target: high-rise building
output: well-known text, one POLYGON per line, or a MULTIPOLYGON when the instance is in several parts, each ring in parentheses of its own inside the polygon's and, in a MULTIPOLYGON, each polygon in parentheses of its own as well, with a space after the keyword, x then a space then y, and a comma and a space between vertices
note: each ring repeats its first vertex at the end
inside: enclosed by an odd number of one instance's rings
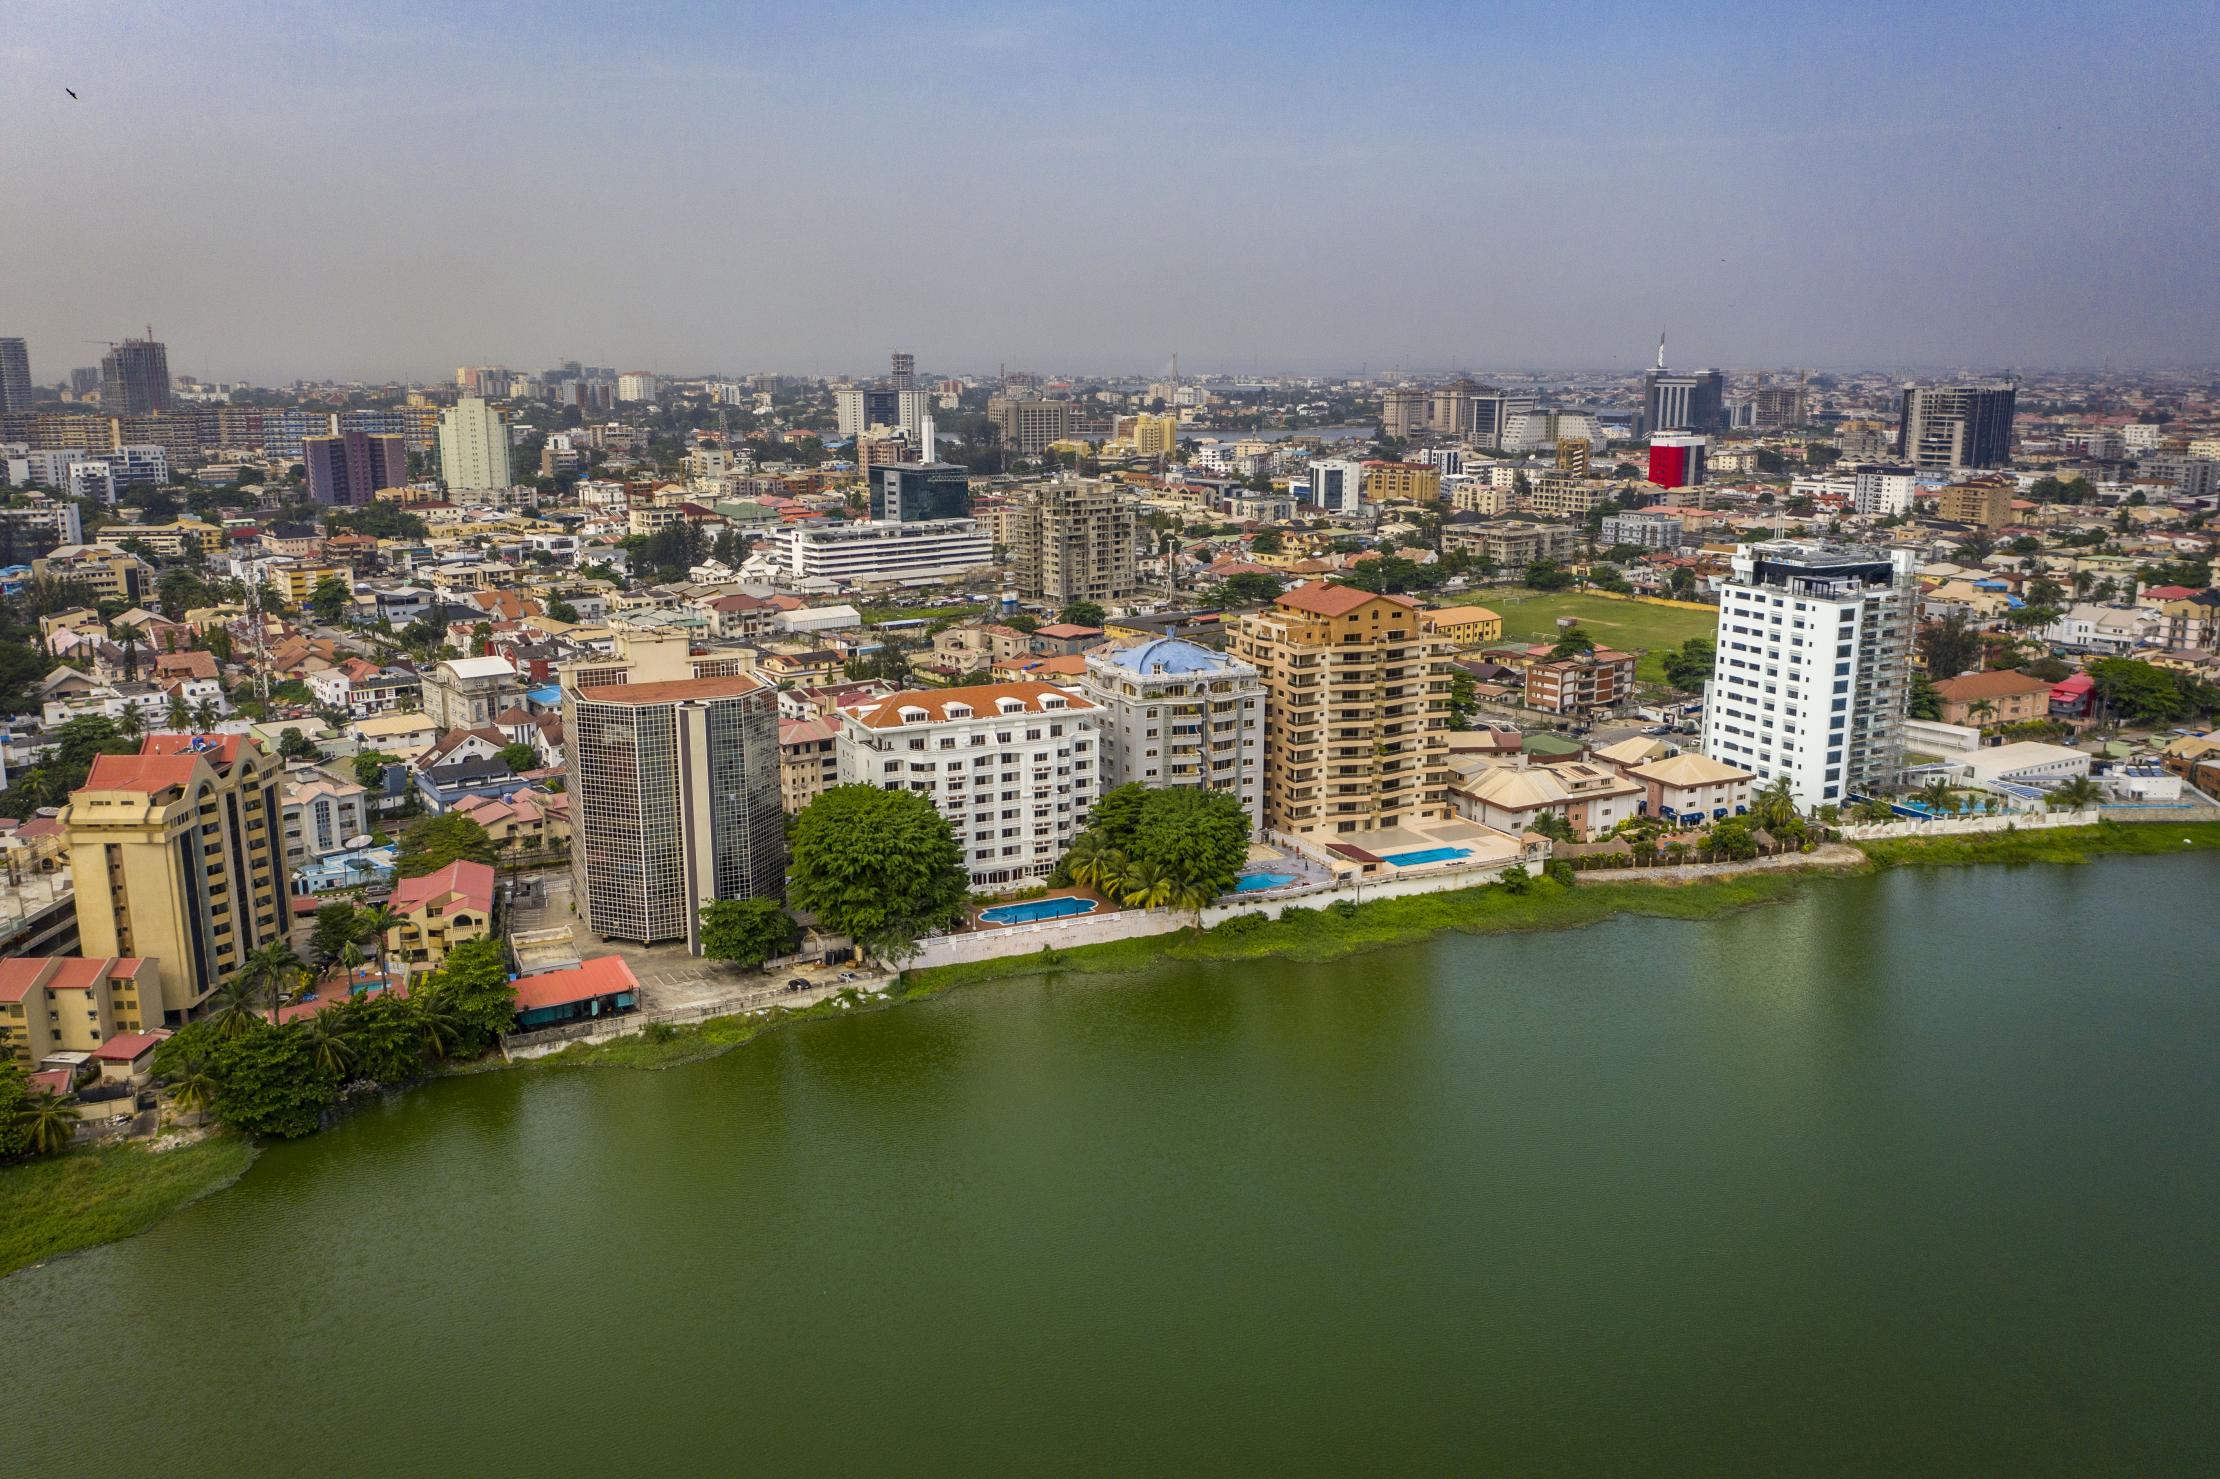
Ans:
POLYGON ((1059 605, 1073 601, 1113 602, 1129 596, 1138 586, 1138 519, 1135 506, 1122 497, 1115 485, 1094 479, 1062 478, 1030 487, 1004 520, 1010 567, 1021 595, 1059 605))
POLYGON ((871 519, 883 522, 907 522, 929 519, 966 518, 971 513, 968 475, 962 465, 939 462, 897 462, 873 468, 871 478, 871 519))
POLYGON ((1987 531, 2002 529, 2011 522, 2014 487, 2010 482, 1973 482, 1943 487, 1937 493, 1937 517, 1943 520, 1968 524, 1987 531))
POLYGON ((309 495, 315 503, 328 506, 356 506, 372 502, 379 489, 405 487, 408 477, 406 442, 400 435, 377 435, 351 430, 334 435, 303 438, 302 452, 309 495))
POLYGON ((1914 473, 1908 468, 1867 465, 1860 465, 1853 470, 1852 507, 1857 514, 1886 518, 1907 515, 1912 511, 1916 481, 1914 473))
POLYGON ((1256 831, 1263 827, 1264 685, 1257 671, 1244 662, 1178 638, 1159 638, 1134 646, 1089 653, 1081 688, 1102 707, 1102 785, 1107 789, 1131 782, 1153 787, 1187 786, 1225 792, 1238 798, 1256 831))
POLYGON ((1382 394, 1382 428, 1387 436, 1406 440, 1430 430, 1430 413, 1431 399, 1424 390, 1415 388, 1392 388, 1382 394))
POLYGON ((1153 414, 1144 412, 1133 417, 1132 437, 1137 455, 1144 457, 1168 457, 1177 450, 1179 422, 1175 414, 1153 414))
POLYGON ((888 383, 897 390, 906 390, 915 388, 915 357, 913 353, 897 351, 891 354, 891 371, 888 383))
POLYGON ((62 818, 76 886, 75 903, 81 950, 90 956, 154 958, 159 965, 164 997, 159 1016, 149 1007, 146 1021, 179 1024, 259 946, 282 939, 288 924, 280 761, 244 736, 165 733, 146 737, 138 754, 97 756, 82 788, 73 793, 62 818))
POLYGON ((504 489, 512 485, 508 420, 478 396, 464 396, 441 415, 438 434, 442 481, 450 491, 504 489))
POLYGON ((646 403, 655 400, 659 391, 659 378, 652 373, 635 371, 618 375, 616 383, 616 398, 619 403, 646 403))
POLYGON ((117 342, 102 360, 102 406, 112 415, 131 416, 167 411, 171 403, 171 385, 165 345, 151 338, 151 328, 147 339, 117 342))
POLYGON ((1350 460, 1320 459, 1307 464, 1308 484, 1307 501, 1323 512, 1354 515, 1360 508, 1366 471, 1364 463, 1350 460))
POLYGON ((1014 682, 896 693, 840 712, 839 763, 841 783, 907 790, 927 796, 950 824, 976 890, 999 889, 1044 879, 1073 842, 1100 793, 1099 705, 1082 694, 1042 682, 1014 682))
POLYGON ((20 337, 0 337, 0 415, 30 412, 33 396, 26 341, 20 337))
POLYGON ((1905 385, 1902 390, 1895 451, 1899 459, 1921 469, 1987 468, 2009 462, 2017 389, 2011 385, 1967 385, 1924 387, 1905 385))
POLYGON ((1705 436, 1682 433, 1660 433, 1651 435, 1648 456, 1648 481, 1660 487, 1675 488, 1694 486, 1704 482, 1708 443, 1705 436))
POLYGON ((1675 372, 1660 365, 1643 376, 1642 433, 1652 435, 1661 432, 1711 433, 1725 428, 1725 373, 1715 369, 1675 372))
POLYGON ((1751 428, 1761 431, 1778 431, 1805 425, 1808 420, 1808 406, 1805 386, 1800 382, 1794 385, 1771 385, 1761 376, 1751 401, 1751 428))
POLYGON ((1312 837, 1370 831, 1447 816, 1447 730, 1450 642, 1432 632, 1419 604, 1401 595, 1376 595, 1353 587, 1312 582, 1286 592, 1270 607, 1231 623, 1228 652, 1257 670, 1267 688, 1264 821, 1268 829, 1312 837))
POLYGON ((1800 806, 1839 804, 1854 793, 1871 794, 1891 784, 1899 771, 1903 728, 1910 692, 1909 663, 1917 608, 1916 553, 1804 540, 1737 545, 1727 580, 1721 584, 1714 673, 1704 705, 1702 752, 1714 759, 1741 766, 1764 780, 1786 777, 1800 806))
POLYGON ((996 427, 1003 447, 1007 455, 1027 457, 1040 455, 1050 443, 1066 439, 1072 434, 1072 402, 1052 399, 1023 399, 997 395, 989 399, 988 414, 996 427))
POLYGON ((1593 447, 1586 437, 1563 437, 1555 442, 1555 464, 1558 469, 1583 477, 1589 474, 1592 465, 1593 447))
POLYGON ((565 672, 563 694, 574 891, 581 918, 599 937, 651 943, 678 939, 700 953, 700 907, 712 900, 783 897, 786 859, 781 793, 777 695, 774 685, 746 673, 704 671, 733 664, 730 658, 690 659, 683 637, 668 647, 644 642, 612 662, 592 659, 565 672))

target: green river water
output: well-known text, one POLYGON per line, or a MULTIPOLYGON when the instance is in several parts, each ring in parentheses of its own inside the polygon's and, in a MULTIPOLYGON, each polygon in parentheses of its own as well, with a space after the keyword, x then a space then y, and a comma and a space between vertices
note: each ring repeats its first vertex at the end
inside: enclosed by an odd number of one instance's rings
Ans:
POLYGON ((137 1237, 0 1281, 0 1327, 14 1372, 0 1388, 0 1472, 10 1475, 511 1474, 2190 1474, 2220 1471, 2220 855, 1913 871, 1814 882, 1791 902, 1703 923, 1621 920, 1579 932, 1440 940, 1327 964, 1166 965, 1143 977, 1011 981, 786 1030, 688 1068, 486 1074, 395 1097, 308 1141, 270 1147, 241 1181, 137 1237))

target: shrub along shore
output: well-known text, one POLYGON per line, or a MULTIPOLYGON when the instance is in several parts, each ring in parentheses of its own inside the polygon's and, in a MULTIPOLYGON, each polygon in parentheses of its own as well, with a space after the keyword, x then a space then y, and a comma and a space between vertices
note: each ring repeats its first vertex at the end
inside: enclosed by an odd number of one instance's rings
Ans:
MULTIPOLYGON (((448 1073, 587 1067, 665 1068, 718 1056, 781 1024, 918 999, 973 982, 1041 974, 1109 974, 1146 970, 1162 960, 1239 960, 1277 957, 1304 962, 1327 961, 1374 948, 1415 942, 1447 930, 1479 934, 1581 927, 1619 915, 1690 920, 1706 919, 1790 897, 1820 873, 1846 871, 1821 865, 1813 869, 1749 871, 1686 880, 1650 879, 1574 885, 1540 876, 1517 888, 1494 885, 1460 891, 1291 911, 1279 920, 1244 914, 1208 930, 1091 945, 909 972, 883 997, 847 994, 806 1008, 720 1018, 685 1027, 658 1024, 634 1034, 510 1064, 497 1058, 447 1068, 448 1073)), ((182 1205, 237 1178, 252 1157, 251 1143, 238 1136, 220 1135, 187 1147, 158 1153, 135 1147, 105 1147, 0 1169, 0 1276, 49 1257, 136 1234, 182 1205)), ((2083 862, 2102 855, 2142 855, 2220 849, 2220 822, 2127 824, 1860 843, 1865 868, 2083 862)))

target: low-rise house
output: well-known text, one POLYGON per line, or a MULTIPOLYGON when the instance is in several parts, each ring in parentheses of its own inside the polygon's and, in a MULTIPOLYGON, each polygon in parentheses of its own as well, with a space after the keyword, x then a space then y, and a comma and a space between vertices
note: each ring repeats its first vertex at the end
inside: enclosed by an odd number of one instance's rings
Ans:
POLYGON ((159 965, 154 959, 21 956, 0 961, 0 1048, 28 1073, 56 1053, 90 1054, 118 1034, 144 1032, 163 1023, 164 1002, 159 965))
POLYGON ((516 979, 517 1027, 525 1031, 604 1017, 632 1010, 638 1003, 639 982, 624 958, 612 955, 587 960, 574 968, 524 976, 516 979))
POLYGON ((1606 766, 1580 760, 1551 765, 1489 763, 1475 758, 1452 762, 1449 795, 1455 814, 1513 836, 1523 835, 1544 812, 1561 817, 1569 824, 1577 840, 1600 836, 1622 821, 1637 815, 1644 789, 1606 766))
POLYGON ((1642 813, 1673 822, 1721 818, 1746 813, 1755 776, 1751 772, 1692 751, 1622 768, 1622 774, 1643 789, 1642 813))
POLYGON ((2037 634, 2055 646, 2102 655, 2123 655, 2158 640, 2165 626, 2161 613, 2147 609, 2076 603, 2037 634))
POLYGON ((348 727, 361 749, 408 758, 434 744, 439 737, 439 728, 421 711, 397 711, 360 718, 348 727))
POLYGON ((1502 633, 1502 618, 1494 611, 1479 605, 1432 609, 1423 613, 1422 620, 1439 635, 1451 641, 1460 649, 1472 648, 1500 640, 1502 633))
POLYGON ((2012 670, 1995 670, 1962 674, 1933 684, 1940 722, 1977 728, 2048 718, 2053 685, 2050 681, 2012 670))
POLYGON ((413 969, 435 969, 455 945, 488 937, 492 933, 495 871, 485 864, 461 858, 430 874, 397 881, 387 906, 400 918, 389 945, 389 959, 405 962, 413 969))
POLYGON ((364 658, 349 658, 330 668, 311 674, 306 680, 319 705, 348 712, 355 717, 414 710, 421 701, 422 682, 414 672, 396 667, 382 667, 364 658))
POLYGON ((531 857, 565 851, 570 842, 569 796, 528 787, 500 795, 467 796, 457 801, 451 810, 478 823, 505 857, 531 857))

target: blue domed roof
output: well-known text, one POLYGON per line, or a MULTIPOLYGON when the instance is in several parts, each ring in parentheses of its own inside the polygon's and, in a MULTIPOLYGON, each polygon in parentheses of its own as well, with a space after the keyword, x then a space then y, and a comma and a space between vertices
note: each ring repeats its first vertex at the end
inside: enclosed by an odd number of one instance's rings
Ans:
POLYGON ((1137 674, 1195 675, 1224 671, 1229 661, 1224 655, 1186 640, 1166 637, 1119 650, 1110 655, 1110 663, 1137 674))

